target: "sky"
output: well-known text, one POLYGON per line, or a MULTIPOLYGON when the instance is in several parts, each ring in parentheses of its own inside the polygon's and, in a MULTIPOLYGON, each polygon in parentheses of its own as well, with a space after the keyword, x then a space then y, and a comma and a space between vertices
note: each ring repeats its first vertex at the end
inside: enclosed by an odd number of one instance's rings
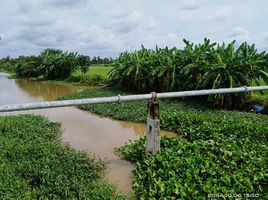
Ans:
POLYGON ((174 47, 183 48, 183 38, 195 42, 202 42, 205 37, 217 42, 229 42, 236 39, 237 44, 244 42, 255 43, 259 51, 268 50, 268 0, 108 0, 0 0, 0 57, 26 55, 38 55, 43 49, 50 48, 57 48, 66 51, 76 52, 90 56, 117 57, 121 51, 132 51, 140 48, 142 44, 148 48, 155 48, 156 44, 160 47, 174 47))

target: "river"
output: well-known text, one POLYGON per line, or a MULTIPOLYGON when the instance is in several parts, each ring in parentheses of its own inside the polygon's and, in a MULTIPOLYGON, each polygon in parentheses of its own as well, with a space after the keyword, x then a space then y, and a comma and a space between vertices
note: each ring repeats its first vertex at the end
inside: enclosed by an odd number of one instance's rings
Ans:
MULTIPOLYGON (((90 154, 108 162, 107 170, 105 179, 116 185, 120 191, 126 194, 131 190, 132 166, 129 162, 122 160, 116 155, 114 153, 114 148, 122 146, 130 140, 135 140, 143 136, 146 130, 146 126, 144 124, 113 120, 113 119, 98 116, 88 112, 80 110, 74 107, 64 107, 30 111, 17 112, 1 114, 0 115, 21 114, 31 113, 45 116, 52 121, 61 123, 62 133, 61 139, 63 143, 69 143, 73 148, 84 151, 90 154)), ((66 85, 43 81, 35 81, 24 79, 9 79, 8 74, 0 73, 0 105, 18 103, 25 103, 48 100, 55 100, 59 97, 83 90, 85 87, 66 85)), ((165 131, 161 131, 161 135, 176 136, 175 133, 165 131)))

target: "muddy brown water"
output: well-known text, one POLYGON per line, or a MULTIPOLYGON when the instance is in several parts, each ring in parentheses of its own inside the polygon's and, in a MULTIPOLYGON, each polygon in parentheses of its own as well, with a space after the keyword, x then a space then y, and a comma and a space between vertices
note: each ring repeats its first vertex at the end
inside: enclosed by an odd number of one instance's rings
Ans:
MULTIPOLYGON (((126 194, 131 190, 132 166, 129 162, 122 160, 116 155, 114 153, 114 148, 122 146, 130 140, 135 140, 145 135, 146 127, 144 124, 113 120, 113 119, 98 116, 86 111, 82 111, 74 107, 65 107, 63 108, 57 108, 29 111, 17 112, 1 114, 0 115, 21 114, 30 113, 47 116, 49 120, 61 123, 62 133, 62 142, 70 144, 73 148, 87 152, 108 162, 107 172, 105 178, 110 182, 118 186, 120 191, 126 194)), ((8 79, 8 75, 4 73, 0 73, 0 104, 24 103, 48 100, 54 100, 61 96, 80 91, 86 88, 85 87, 73 86, 58 84, 52 82, 34 81, 22 79, 8 79)), ((175 133, 165 131, 161 131, 161 135, 176 136, 175 133)))

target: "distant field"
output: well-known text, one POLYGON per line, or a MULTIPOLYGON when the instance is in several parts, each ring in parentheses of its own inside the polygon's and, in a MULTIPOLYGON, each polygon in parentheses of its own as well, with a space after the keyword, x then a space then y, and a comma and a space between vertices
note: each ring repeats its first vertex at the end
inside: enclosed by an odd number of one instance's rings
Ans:
POLYGON ((84 74, 79 70, 76 71, 72 73, 70 77, 65 80, 66 82, 70 82, 77 83, 84 85, 88 85, 93 86, 102 85, 106 83, 108 79, 108 74, 109 72, 113 67, 106 66, 108 67, 102 66, 94 65, 89 67, 88 71, 84 74))
MULTIPOLYGON (((108 75, 109 71, 113 68, 111 67, 106 67, 94 66, 90 66, 89 69, 86 74, 87 75, 91 76, 96 75, 100 75, 104 77, 104 78, 108 78, 108 75)), ((82 72, 81 71, 77 71, 72 74, 75 76, 81 76, 82 74, 82 72)))

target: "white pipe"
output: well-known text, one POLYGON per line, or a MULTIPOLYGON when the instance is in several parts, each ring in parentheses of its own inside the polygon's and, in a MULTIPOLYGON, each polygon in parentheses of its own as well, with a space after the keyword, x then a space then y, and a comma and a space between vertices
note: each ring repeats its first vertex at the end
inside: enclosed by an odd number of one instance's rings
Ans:
MULTIPOLYGON (((84 99, 68 100, 52 101, 38 102, 19 104, 0 105, 0 112, 18 111, 25 110, 40 109, 60 107, 64 107, 81 105, 98 103, 106 103, 126 101, 147 100, 153 98, 153 94, 140 94, 138 95, 133 95, 121 96, 121 95, 109 97, 89 98, 84 99)), ((214 94, 231 93, 236 93, 254 91, 264 90, 268 90, 268 86, 264 86, 248 87, 243 87, 232 88, 212 89, 204 90, 182 91, 176 92, 158 93, 156 98, 169 98, 182 97, 197 96, 214 94)))

